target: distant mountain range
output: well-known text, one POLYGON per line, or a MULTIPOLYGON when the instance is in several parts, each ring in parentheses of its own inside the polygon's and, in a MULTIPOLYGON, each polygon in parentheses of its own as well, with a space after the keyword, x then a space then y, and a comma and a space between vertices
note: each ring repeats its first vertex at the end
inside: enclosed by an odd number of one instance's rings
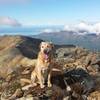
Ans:
POLYGON ((44 32, 38 35, 35 35, 31 37, 42 39, 47 41, 51 41, 56 44, 71 44, 80 46, 94 51, 100 51, 100 34, 98 35, 95 33, 82 34, 78 34, 83 32, 85 31, 78 32, 80 31, 77 32, 73 31, 61 31, 57 32, 44 32))
POLYGON ((59 26, 29 26, 13 27, 0 27, 0 35, 23 35, 32 37, 42 39, 47 41, 51 41, 56 44, 62 44, 67 45, 65 44, 70 45, 70 44, 72 45, 76 45, 81 46, 88 49, 95 51, 100 51, 100 23, 96 23, 92 24, 90 23, 82 22, 78 24, 77 24, 61 26, 57 25, 59 26))

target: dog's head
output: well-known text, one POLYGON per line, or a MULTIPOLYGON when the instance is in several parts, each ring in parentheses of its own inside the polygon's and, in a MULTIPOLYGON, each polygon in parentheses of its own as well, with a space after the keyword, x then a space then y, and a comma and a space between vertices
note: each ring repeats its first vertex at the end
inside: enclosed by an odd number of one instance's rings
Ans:
POLYGON ((41 52, 45 55, 47 56, 50 55, 53 50, 54 46, 52 42, 41 42, 40 47, 40 52, 41 52))

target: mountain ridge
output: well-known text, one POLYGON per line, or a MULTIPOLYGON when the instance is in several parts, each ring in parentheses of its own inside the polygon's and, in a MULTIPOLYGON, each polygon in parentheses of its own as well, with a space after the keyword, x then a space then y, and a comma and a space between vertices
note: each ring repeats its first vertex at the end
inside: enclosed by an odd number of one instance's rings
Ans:
POLYGON ((70 44, 81 46, 85 48, 89 49, 93 51, 100 51, 100 43, 99 45, 100 41, 100 35, 96 35, 95 33, 83 34, 82 35, 77 33, 78 32, 70 31, 62 31, 58 32, 52 32, 44 33, 46 32, 37 35, 33 35, 32 37, 42 39, 44 40, 51 41, 56 44, 67 44, 65 45, 70 44))

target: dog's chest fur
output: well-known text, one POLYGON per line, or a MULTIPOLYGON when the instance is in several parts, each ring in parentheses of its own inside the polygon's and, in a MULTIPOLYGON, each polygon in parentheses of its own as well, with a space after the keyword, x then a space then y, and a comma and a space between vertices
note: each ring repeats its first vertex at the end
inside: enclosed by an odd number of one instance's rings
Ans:
POLYGON ((39 53, 37 61, 37 68, 39 68, 41 70, 42 74, 47 74, 50 69, 51 71, 51 54, 48 59, 45 59, 43 54, 40 52, 39 53))

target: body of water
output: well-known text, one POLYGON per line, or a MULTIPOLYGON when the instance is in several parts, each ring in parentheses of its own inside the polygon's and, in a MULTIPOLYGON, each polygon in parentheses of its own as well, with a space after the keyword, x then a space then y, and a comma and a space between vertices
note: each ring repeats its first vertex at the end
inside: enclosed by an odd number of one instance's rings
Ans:
POLYGON ((4 27, 0 28, 0 35, 28 35, 26 36, 41 34, 39 33, 46 32, 50 32, 63 30, 61 29, 64 27, 60 26, 35 26, 31 27, 4 27))

